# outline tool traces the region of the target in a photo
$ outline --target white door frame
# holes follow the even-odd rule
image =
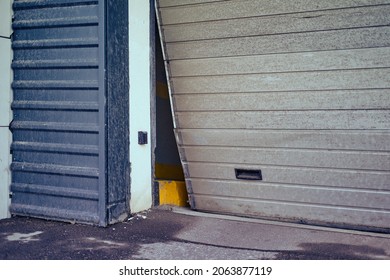
[[[140,0],[133,0],[129,2],[129,58],[130,104],[130,154],[131,170],[130,211],[133,213],[148,209],[152,206],[153,170],[154,129],[152,124],[153,120],[153,108],[154,101],[152,97],[154,96],[153,65],[154,58],[153,49],[153,36],[152,31],[154,27],[152,13],[154,13],[150,1]],[[147,132],[147,144],[142,145],[138,143],[138,132]]]
[[[0,3],[0,148],[0,219],[2,219],[10,217],[9,208],[10,204],[9,191],[11,180],[10,166],[11,158],[10,154],[11,134],[9,130],[9,124],[12,119],[11,103],[12,99],[11,87],[12,77],[11,63],[12,59],[11,42],[11,38],[12,30],[11,26],[12,20],[12,0],[1,0]]]

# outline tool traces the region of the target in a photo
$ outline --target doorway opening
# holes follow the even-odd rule
[[[158,29],[156,24],[155,29],[155,71],[155,94],[155,109],[156,143],[154,155],[155,159],[154,163],[154,176],[155,186],[154,205],[171,205],[184,207],[189,206],[183,170],[181,163],[174,133],[174,126],[172,116],[172,109],[169,94],[167,79],[165,69],[163,56]]]

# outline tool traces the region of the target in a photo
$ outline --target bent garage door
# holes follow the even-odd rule
[[[14,81],[12,85],[14,96],[12,106],[14,117],[10,127],[13,133],[12,158],[11,213],[21,215],[82,222],[103,225],[113,222],[128,211],[127,203],[129,188],[128,117],[128,65],[121,61],[127,61],[127,1],[47,0],[39,1],[14,1],[13,44],[14,59],[12,65],[14,73]]]
[[[315,224],[390,232],[390,88],[390,17],[390,1],[376,0],[366,1],[269,1],[157,0],[157,10],[169,81],[177,137],[192,209]]]

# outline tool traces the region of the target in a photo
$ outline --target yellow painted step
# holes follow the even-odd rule
[[[176,181],[158,180],[159,190],[159,201],[160,205],[171,205],[184,207],[185,206],[189,206],[188,201],[188,197],[185,182],[183,181]]]

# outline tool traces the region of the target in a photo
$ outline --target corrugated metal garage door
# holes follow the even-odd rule
[[[162,33],[179,147],[185,171],[192,209],[336,226],[384,231],[390,231],[390,89],[390,1],[348,1],[267,1],[157,0],[160,29]]]
[[[108,198],[107,181],[113,180],[107,173],[107,160],[119,156],[107,155],[107,137],[110,137],[110,124],[120,121],[111,121],[107,109],[111,101],[106,84],[109,73],[105,50],[105,1],[75,0],[44,0],[40,1],[14,1],[13,43],[14,59],[12,66],[14,71],[14,80],[13,84],[14,100],[12,106],[14,117],[11,127],[13,134],[12,152],[13,156],[11,189],[12,193],[11,213],[64,220],[72,220],[103,225],[107,224],[107,208],[111,198],[118,203],[118,194],[111,194]],[[122,172],[121,166],[129,163],[124,161],[116,167]],[[125,153],[128,149],[122,150],[118,145],[117,153]],[[126,101],[119,98],[113,103]],[[121,76],[126,77],[128,72],[122,72]],[[122,122],[127,124],[124,113]],[[123,69],[119,64],[116,71]],[[115,47],[109,50],[115,54]],[[122,178],[128,177],[123,171]],[[127,189],[119,193],[128,193]],[[117,84],[122,81],[118,78]],[[129,187],[123,184],[122,188]],[[119,105],[117,111],[121,111]]]

